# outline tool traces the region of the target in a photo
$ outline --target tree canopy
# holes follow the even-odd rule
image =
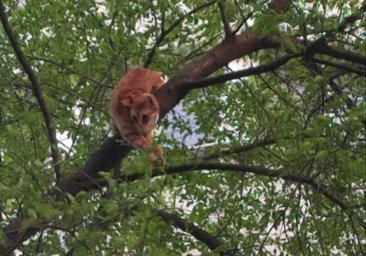
[[[365,3],[359,0],[337,1],[291,1],[287,0],[233,1],[218,0],[212,1],[128,1],[106,0],[90,1],[0,0],[0,15],[2,27],[0,34],[0,255],[176,255],[361,255],[366,253],[366,136],[366,110]],[[167,166],[153,166],[147,155],[125,144],[109,128],[109,102],[112,89],[124,73],[138,65],[161,71],[167,82],[155,95],[160,105],[160,118],[153,139],[164,147]]]

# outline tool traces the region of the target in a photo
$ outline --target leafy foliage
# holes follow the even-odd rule
[[[154,171],[145,153],[134,151],[124,158],[120,174],[103,170],[100,174],[108,185],[98,191],[84,191],[57,199],[47,193],[56,185],[45,124],[27,76],[20,65],[4,32],[0,34],[0,225],[3,229],[18,216],[26,216],[22,228],[37,227],[40,231],[16,250],[24,255],[147,255],[217,254],[234,255],[256,254],[261,255],[328,255],[332,254],[359,255],[366,252],[365,222],[366,156],[365,134],[366,92],[364,76],[329,65],[320,65],[305,58],[294,58],[276,70],[191,91],[176,108],[161,121],[155,137],[165,148],[168,166],[180,166],[203,162],[225,163],[266,168],[268,172],[258,173],[247,171],[213,169],[170,172],[163,168]],[[108,135],[108,108],[111,89],[126,70],[144,63],[151,57],[150,68],[162,71],[168,78],[194,58],[212,49],[223,40],[222,16],[215,1],[77,1],[5,1],[11,25],[42,86],[42,92],[53,118],[62,155],[61,173],[66,178],[82,166]],[[225,66],[213,75],[218,76],[239,68],[261,65],[289,52],[305,52],[309,42],[325,37],[331,47],[363,55],[365,51],[362,11],[359,1],[294,1],[292,8],[276,14],[267,1],[223,1],[230,27],[242,32],[252,30],[265,36],[275,35],[281,38],[281,48],[257,51]],[[194,235],[189,222],[220,242],[214,249]],[[324,61],[344,64],[365,72],[365,66],[326,55],[314,55]],[[179,226],[176,219],[167,220],[161,211],[173,214],[185,221],[184,227]],[[4,232],[0,231],[0,244],[6,244]],[[355,15],[355,21],[347,24],[349,15]],[[302,44],[293,39],[303,40],[305,35],[308,42]],[[287,31],[278,29],[285,22]],[[122,177],[140,177],[126,181]]]

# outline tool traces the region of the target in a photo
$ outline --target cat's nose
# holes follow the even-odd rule
[[[149,119],[147,115],[143,115],[142,118],[142,122],[144,125],[148,124]]]

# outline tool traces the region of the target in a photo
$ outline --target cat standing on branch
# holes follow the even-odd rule
[[[156,150],[152,150],[152,132],[158,119],[160,107],[158,102],[153,94],[158,89],[165,83],[161,77],[161,73],[144,68],[139,67],[130,71],[119,81],[112,94],[111,101],[111,125],[113,130],[119,133],[124,140],[136,148],[144,150],[150,153],[150,158],[152,162],[159,161],[165,164],[162,147],[157,146]]]

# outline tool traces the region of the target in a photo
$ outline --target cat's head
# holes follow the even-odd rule
[[[159,105],[155,97],[151,94],[147,93],[143,93],[138,95],[123,102],[123,104],[129,111],[131,121],[134,125],[139,133],[145,135],[149,133],[154,129],[156,122],[158,118],[159,110]]]

